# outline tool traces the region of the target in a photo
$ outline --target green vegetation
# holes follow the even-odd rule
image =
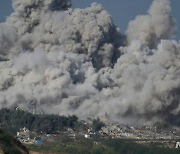
[[[8,154],[27,154],[29,153],[27,149],[27,148],[14,138],[6,131],[5,131],[2,129],[0,129],[0,151],[3,151],[3,153]]]
[[[130,140],[126,140],[116,139],[105,140],[99,139],[98,142],[94,142],[94,141],[90,139],[86,139],[82,138],[81,140],[77,140],[68,144],[64,144],[56,142],[52,143],[48,143],[47,145],[38,146],[32,145],[28,146],[31,150],[44,152],[43,151],[54,153],[73,154],[179,154],[180,152],[180,150],[158,147],[154,145],[144,145],[138,144]]]
[[[75,139],[68,137],[69,133],[60,132],[61,134],[53,138],[55,139],[51,141],[45,140],[43,145],[27,145],[28,149],[32,151],[37,151],[42,152],[70,154],[179,154],[180,150],[174,149],[165,148],[154,145],[143,145],[135,143],[131,140],[113,139],[102,139],[98,136],[93,137],[90,139],[86,139],[81,135],[77,135]],[[25,111],[13,109],[0,109],[0,123],[3,127],[15,132],[23,127],[27,127],[30,131],[40,132],[42,131],[48,133],[52,133],[58,131],[64,130],[67,128],[71,128],[80,132],[83,130],[87,130],[86,126],[79,122],[77,116],[70,116],[68,117],[56,115],[49,115],[45,114],[41,115],[33,114]],[[4,152],[8,154],[15,154],[28,153],[28,150],[20,142],[15,139],[8,133],[0,128],[0,153]],[[101,122],[99,118],[93,120],[92,127],[93,131],[99,131],[105,124]]]
[[[95,119],[94,118],[92,127],[93,131],[98,132],[96,131],[102,130],[100,129],[106,125],[101,121],[100,120],[98,117],[97,119]]]
[[[75,116],[70,116],[68,117],[56,115],[52,115],[42,114],[43,115],[32,114],[28,112],[22,110],[8,109],[5,108],[0,110],[0,124],[5,128],[6,128],[12,132],[15,132],[21,128],[25,127],[32,131],[39,132],[41,132],[52,133],[56,131],[63,130],[66,128],[75,128],[78,122],[78,118]]]
[[[28,148],[33,151],[45,152],[55,153],[72,154],[114,154],[115,150],[114,152],[113,149],[100,144],[99,145],[93,144],[93,142],[89,145],[87,144],[86,146],[84,143],[76,142],[77,143],[73,143],[66,145],[54,143],[49,143],[46,145],[37,146],[33,145],[28,145]]]
[[[115,153],[120,154],[179,154],[180,152],[180,150],[174,149],[165,148],[154,146],[156,145],[144,145],[138,144],[134,142],[128,140],[114,139],[110,139],[112,140],[108,140],[104,142],[105,145],[114,149],[115,151]]]

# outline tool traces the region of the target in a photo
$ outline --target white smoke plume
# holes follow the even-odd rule
[[[74,9],[67,8],[71,5],[70,1],[60,0],[32,0],[27,2],[27,0],[14,0],[13,6],[15,11],[8,19],[8,24],[13,26],[21,37],[20,38],[21,48],[18,50],[22,51],[27,50],[33,51],[35,47],[36,48],[40,48],[45,50],[46,52],[53,51],[59,51],[61,50],[69,52],[73,52],[79,54],[86,54],[90,58],[92,58],[93,65],[98,69],[105,66],[109,66],[116,61],[118,55],[120,54],[118,50],[119,46],[123,44],[123,36],[120,36],[119,30],[115,27],[112,21],[112,17],[103,8],[100,4],[93,3],[91,7],[84,9]],[[52,9],[52,6],[57,6]]]
[[[0,55],[1,57],[10,54],[9,52],[10,48],[14,46],[17,39],[16,31],[12,28],[9,26],[5,24],[1,24],[0,27]]]
[[[176,28],[176,24],[175,20],[170,14],[171,11],[170,2],[169,0],[154,0],[149,10],[147,15],[141,15],[136,17],[136,19],[130,22],[126,33],[127,33],[128,42],[130,43],[134,40],[139,40],[150,47],[151,48],[157,47],[157,45],[160,41],[162,39],[167,39],[173,37],[175,34]]]
[[[0,24],[0,56],[9,59],[8,61],[0,61],[0,108],[7,107],[18,106],[24,108],[28,107],[31,102],[35,102],[45,113],[60,113],[65,115],[74,114],[81,118],[85,118],[89,116],[100,116],[107,113],[112,119],[120,122],[135,123],[153,123],[167,120],[180,115],[180,43],[172,40],[161,40],[168,39],[174,34],[175,24],[174,20],[170,15],[170,4],[168,0],[154,0],[154,1],[149,11],[149,15],[137,17],[135,21],[131,22],[127,31],[127,40],[130,44],[126,46],[126,37],[120,34],[119,30],[113,23],[112,17],[100,4],[94,3],[89,7],[84,9],[70,9],[71,1],[63,0],[14,0],[13,5],[15,12],[10,15],[5,23]]]

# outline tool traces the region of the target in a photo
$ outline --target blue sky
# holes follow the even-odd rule
[[[152,2],[152,0],[73,0],[73,6],[74,8],[78,7],[80,8],[84,8],[88,6],[93,2],[97,2],[102,4],[107,11],[113,16],[114,22],[121,30],[121,32],[124,32],[126,29],[129,21],[135,18],[135,16],[143,14],[145,14],[147,10]],[[180,27],[180,15],[179,10],[180,4],[180,0],[171,0],[172,8],[172,14],[176,19],[177,23],[177,35],[176,37],[179,41],[180,37],[180,30],[178,27]],[[0,22],[3,22],[8,15],[12,12],[11,1],[12,0],[1,0],[0,11]]]

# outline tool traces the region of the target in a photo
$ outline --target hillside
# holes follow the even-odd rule
[[[33,114],[26,111],[20,110],[11,109],[3,108],[5,109],[0,109],[0,125],[12,132],[16,133],[19,129],[25,127],[32,131],[39,132],[44,131],[42,132],[47,132],[51,133],[57,131],[62,130],[66,128],[74,128],[77,123],[78,118],[75,116],[70,116],[68,117],[56,115],[38,114]]]
[[[0,128],[0,154],[29,154],[29,152],[27,148],[14,138],[6,131]]]

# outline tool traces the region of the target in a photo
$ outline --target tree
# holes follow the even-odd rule
[[[100,129],[106,125],[101,121],[100,120],[98,117],[97,119],[95,119],[94,118],[92,127],[93,131],[98,132],[96,131],[102,130]]]

